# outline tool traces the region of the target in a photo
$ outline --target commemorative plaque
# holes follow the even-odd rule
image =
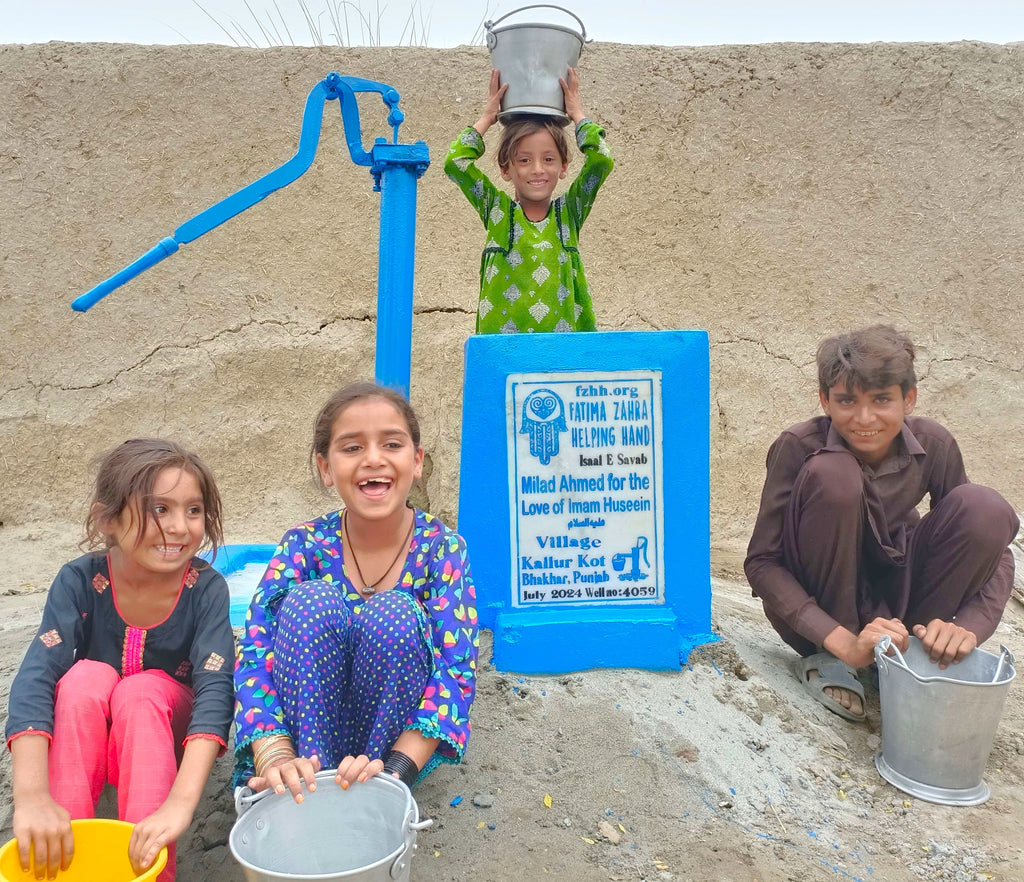
[[[715,640],[710,627],[709,500],[709,370],[707,334],[703,330],[473,336],[466,343],[458,528],[468,545],[481,625],[494,631],[494,663],[499,669],[533,673],[572,671],[595,667],[676,668],[694,645]]]
[[[663,603],[661,464],[661,375],[653,370],[618,373],[582,372],[575,374],[511,374],[507,380],[510,502],[516,588],[511,605],[557,604]]]

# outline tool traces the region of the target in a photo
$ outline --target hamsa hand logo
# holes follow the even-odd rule
[[[542,465],[547,465],[559,451],[559,434],[567,430],[564,405],[560,397],[550,389],[542,388],[530,392],[524,400],[520,434],[530,434],[530,454],[538,458]]]

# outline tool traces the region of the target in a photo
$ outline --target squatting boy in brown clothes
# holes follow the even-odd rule
[[[913,342],[890,327],[879,325],[826,339],[818,348],[819,398],[825,414],[790,427],[772,444],[767,457],[767,476],[745,566],[746,576],[774,629],[803,657],[797,664],[798,677],[818,700],[847,719],[864,719],[863,692],[854,670],[872,663],[874,645],[886,633],[901,650],[907,648],[909,628],[941,668],[959,661],[994,632],[1012,589],[1014,563],[1008,546],[1019,529],[1012,507],[994,490],[968,482],[959,448],[951,434],[936,421],[911,415],[917,398]],[[931,510],[921,518],[915,506],[928,494]]]

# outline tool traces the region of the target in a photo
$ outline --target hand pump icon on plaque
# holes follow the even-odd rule
[[[615,571],[621,573],[618,577],[620,581],[632,581],[637,582],[646,578],[648,574],[640,570],[640,559],[642,555],[644,566],[649,568],[650,564],[647,556],[648,540],[646,536],[640,536],[629,552],[622,552],[614,554],[612,558],[612,566]],[[627,561],[631,561],[631,567],[629,571],[623,572]]]

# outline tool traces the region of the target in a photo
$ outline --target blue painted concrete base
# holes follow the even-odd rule
[[[501,661],[501,670],[530,674],[558,674],[592,668],[611,668],[628,667],[649,670],[680,670],[680,644],[676,617],[670,609],[660,608],[637,609],[605,608],[586,610],[575,609],[506,611],[498,614],[494,626],[494,653]]]
[[[233,628],[240,628],[244,626],[246,613],[254,591],[257,585],[232,587],[230,576],[251,563],[269,563],[277,546],[272,544],[227,544],[219,548],[213,567],[227,579],[231,588],[229,608],[230,621]],[[208,551],[199,556],[210,562],[210,555]]]
[[[710,645],[719,642],[723,639],[719,634],[712,632],[704,634],[691,634],[688,639],[680,642],[680,657],[684,666],[689,666],[689,658],[693,650],[703,646]]]
[[[469,546],[477,592],[480,624],[494,633],[494,665],[498,670],[537,674],[621,667],[677,671],[695,645],[718,639],[711,632],[709,488],[709,342],[705,331],[674,330],[557,334],[475,335],[466,342],[458,528]],[[659,493],[653,494],[655,509],[663,514],[663,531],[654,515],[653,529],[608,536],[610,553],[630,547],[640,534],[659,539],[663,550],[663,597],[655,603],[522,600],[519,564],[525,555],[541,562],[558,540],[594,536],[597,525],[566,525],[561,529],[517,529],[531,517],[527,504],[563,501],[554,492],[547,496],[529,484],[529,476],[585,477],[593,463],[582,461],[595,454],[568,429],[622,427],[639,416],[619,416],[613,402],[623,389],[649,382],[651,422],[652,442],[642,448],[647,461],[660,463]],[[525,436],[509,418],[520,413],[511,384],[542,382],[566,399],[580,399],[562,429],[559,465],[548,467],[533,450],[516,452]],[[621,571],[609,569],[610,586],[623,584]],[[583,404],[602,401],[591,417]],[[607,457],[619,449],[599,441]],[[530,493],[520,508],[515,493]],[[517,462],[524,471],[516,478]],[[604,492],[592,495],[603,502]]]
[[[241,569],[251,563],[268,563],[277,547],[273,544],[227,544],[219,547],[213,567],[223,575],[227,575]],[[204,552],[201,557],[210,562],[209,552]]]

